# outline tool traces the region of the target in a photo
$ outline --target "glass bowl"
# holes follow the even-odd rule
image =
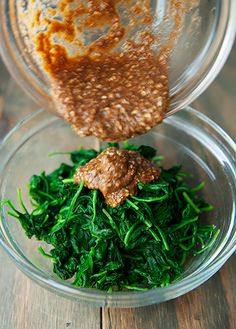
[[[182,28],[171,56],[169,72],[169,83],[171,100],[167,116],[189,104],[201,94],[214,79],[222,67],[229,53],[235,37],[236,25],[236,0],[194,0],[190,1],[182,0],[183,8],[188,11],[184,16]],[[48,6],[54,9],[58,6],[58,0],[40,0],[32,2],[21,0],[0,0],[0,51],[7,67],[12,75],[24,90],[46,110],[55,111],[50,95],[50,90],[47,82],[47,78],[42,70],[34,50],[31,35],[38,32],[29,25],[33,12]],[[162,34],[157,49],[166,43],[166,35],[176,30],[173,26],[173,20],[165,19],[170,16],[173,0],[156,0],[150,2],[155,17],[151,26],[152,32]],[[22,17],[26,17],[25,23]]]
[[[206,219],[207,223],[214,224],[220,229],[220,233],[211,248],[191,259],[188,264],[182,278],[168,286],[155,289],[144,292],[118,292],[108,293],[91,289],[74,287],[71,283],[59,279],[53,274],[51,262],[40,254],[37,249],[40,243],[33,239],[29,240],[25,235],[18,221],[7,214],[8,206],[3,206],[1,210],[0,233],[0,242],[2,246],[18,267],[28,276],[44,287],[71,299],[97,306],[122,307],[137,307],[166,301],[179,296],[195,288],[211,277],[224,263],[235,250],[236,246],[235,217],[235,198],[236,192],[235,169],[235,144],[223,130],[205,116],[190,108],[186,108],[168,118],[160,125],[144,136],[130,140],[134,143],[151,145],[157,149],[159,154],[164,155],[163,166],[171,166],[178,163],[183,165],[184,170],[193,173],[194,177],[190,179],[190,184],[196,184],[205,180],[206,185],[202,193],[206,200],[214,205],[214,211],[210,213]],[[21,188],[24,201],[29,208],[29,199],[27,195],[27,184],[31,175],[43,171],[50,172],[63,161],[68,161],[68,156],[62,155],[48,157],[48,152],[59,151],[70,151],[81,147],[90,148],[100,148],[100,142],[94,138],[79,138],[64,121],[43,111],[39,111],[24,120],[10,132],[3,142],[0,149],[0,199],[10,199],[17,205],[17,187]]]

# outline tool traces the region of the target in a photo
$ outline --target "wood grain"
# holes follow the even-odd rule
[[[231,258],[222,269],[222,270],[207,282],[193,291],[183,296],[178,298],[174,301],[170,301],[162,304],[136,309],[103,309],[103,329],[139,329],[143,328],[152,329],[189,329],[236,329],[236,314],[235,310],[236,302],[236,284],[235,271],[236,257],[234,254]]]
[[[180,298],[176,299],[176,312],[179,325],[179,328],[185,328],[190,325],[192,329],[202,329],[204,328],[213,329],[217,328],[228,329],[230,328],[228,316],[229,314],[229,310],[226,298],[223,289],[222,283],[219,275],[215,275],[214,279],[209,280],[208,283],[204,284],[200,287]]]
[[[205,114],[212,119],[222,127],[229,134],[234,138],[236,137],[236,74],[236,42],[224,67],[218,76],[215,80],[205,92],[193,103],[193,107]]]
[[[236,278],[235,274],[236,268],[236,255],[232,256],[219,272],[199,288],[175,300],[158,305],[134,309],[100,309],[82,305],[57,296],[40,287],[22,274],[9,259],[5,253],[0,249],[0,329],[58,329],[62,328],[85,329],[196,329],[236,329]],[[224,68],[216,80],[200,98],[194,102],[194,107],[206,114],[218,123],[232,136],[236,137],[236,90],[235,86],[236,76],[236,48],[235,46]],[[38,106],[26,96],[9,76],[4,66],[0,62],[0,139],[20,120],[26,115],[35,110]]]
[[[179,329],[178,325],[177,320],[174,301],[170,301],[162,304],[151,306],[133,309],[103,309],[103,329],[134,329],[138,328],[159,329]]]
[[[236,267],[236,255],[234,254],[227,262],[219,273],[219,274],[221,278],[222,285],[227,303],[228,307],[229,327],[233,329],[236,328],[236,311],[235,313],[236,305],[236,277],[235,273]]]
[[[81,329],[100,329],[100,312],[99,308],[88,307],[55,295],[42,288],[30,280],[16,268],[14,264],[9,260],[6,254],[1,251],[0,258],[1,263],[0,274],[0,329],[54,329],[58,328]]]

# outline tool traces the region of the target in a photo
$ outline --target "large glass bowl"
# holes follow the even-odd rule
[[[171,56],[169,72],[169,84],[171,97],[169,110],[167,116],[189,104],[201,94],[213,80],[220,70],[226,60],[229,53],[235,37],[236,23],[236,0],[181,0],[184,6],[184,9],[191,8],[184,17],[183,26]],[[22,22],[22,13],[26,15],[26,20],[30,21],[32,13],[29,4],[31,2],[23,0],[0,0],[0,51],[7,67],[13,76],[23,89],[41,105],[45,109],[54,111],[54,107],[50,95],[50,91],[45,74],[38,62],[32,43],[30,42],[32,29]],[[166,18],[170,14],[171,0],[156,0],[150,1],[155,18],[152,24],[152,30],[158,34],[161,30],[164,35],[168,35],[173,27]],[[40,0],[32,2],[33,6],[45,8],[48,4],[53,8],[57,7],[59,1],[55,0]],[[160,41],[158,46],[162,46],[166,41],[165,36]]]
[[[235,169],[235,144],[223,130],[205,116],[190,108],[186,108],[168,118],[160,125],[144,136],[133,139],[132,142],[146,144],[156,147],[164,157],[163,166],[171,166],[178,163],[183,165],[184,170],[193,173],[194,177],[190,179],[190,184],[195,184],[205,180],[206,185],[202,193],[205,199],[214,205],[214,211],[209,214],[205,221],[210,224],[215,224],[220,230],[220,234],[214,244],[207,251],[192,258],[189,262],[181,279],[167,287],[163,287],[144,292],[131,292],[109,293],[83,288],[77,288],[68,282],[60,280],[53,274],[51,262],[40,254],[37,249],[39,242],[26,237],[18,221],[7,214],[7,206],[3,206],[1,210],[0,233],[0,242],[2,246],[18,267],[28,276],[46,288],[71,299],[99,306],[120,307],[136,307],[166,301],[181,295],[195,288],[211,277],[224,263],[235,250],[236,246],[235,217],[235,198],[236,192]],[[0,148],[0,199],[10,199],[17,205],[17,187],[21,187],[26,205],[30,206],[27,194],[27,184],[31,175],[45,170],[49,172],[54,169],[63,161],[68,161],[68,157],[64,154],[48,158],[48,153],[54,151],[70,151],[81,147],[90,148],[99,148],[99,142],[94,138],[79,138],[64,121],[43,111],[40,111],[22,121],[6,138]]]

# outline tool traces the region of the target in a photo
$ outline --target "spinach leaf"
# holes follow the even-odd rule
[[[217,238],[219,231],[214,225],[204,225],[205,212],[212,210],[212,206],[197,196],[200,190],[204,187],[203,183],[193,188],[183,181],[186,174],[182,172],[181,166],[176,165],[171,168],[161,168],[160,179],[147,184],[139,183],[137,195],[128,197],[124,204],[114,208],[109,207],[105,202],[102,194],[98,191],[90,190],[83,186],[83,181],[79,186],[74,183],[72,178],[77,167],[85,164],[102,151],[88,150],[82,148],[69,154],[73,165],[63,163],[50,174],[42,173],[31,177],[29,185],[29,194],[32,206],[32,211],[27,210],[24,204],[19,189],[18,195],[21,211],[17,210],[10,200],[2,201],[2,206],[7,203],[10,209],[8,213],[18,219],[28,238],[33,237],[50,245],[51,249],[48,254],[41,246],[38,251],[52,263],[53,270],[59,278],[65,280],[73,278],[74,285],[82,287],[90,287],[105,290],[110,292],[116,290],[144,290],[167,285],[180,278],[186,266],[189,255],[193,257],[211,247]],[[138,146],[125,142],[123,146],[126,150],[132,150],[138,152],[148,159],[155,161],[161,158],[156,156],[156,150],[151,147],[142,145]],[[109,146],[118,147],[117,143]]]

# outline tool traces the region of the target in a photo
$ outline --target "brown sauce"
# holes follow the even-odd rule
[[[70,123],[75,131],[82,136],[93,135],[104,141],[121,141],[137,135],[143,134],[162,121],[167,110],[169,102],[168,77],[167,73],[168,65],[169,49],[164,50],[158,55],[152,50],[155,39],[150,31],[144,29],[144,32],[140,33],[138,41],[126,41],[122,47],[122,51],[113,51],[124,39],[129,30],[122,25],[116,7],[117,3],[128,3],[133,1],[127,0],[105,0],[101,1],[95,0],[88,1],[88,7],[82,4],[74,10],[69,9],[69,4],[74,1],[61,1],[60,7],[64,14],[63,22],[46,19],[48,26],[47,30],[38,34],[36,39],[37,51],[43,59],[44,69],[48,72],[51,88],[51,93],[57,112]],[[75,19],[81,18],[81,23],[78,28],[109,26],[109,31],[95,41],[85,49],[79,40],[75,40],[76,32]],[[83,55],[69,56],[64,46],[52,42],[52,37],[56,35],[62,35],[69,42],[76,41],[83,51]],[[151,23],[153,18],[150,13],[149,1],[143,1],[140,6],[136,5],[133,11],[134,17],[142,14],[142,22]]]
[[[66,68],[54,73],[52,81],[52,94],[60,115],[68,121],[79,135],[84,136],[93,135],[102,140],[109,141],[118,141],[126,139],[136,135],[144,134],[163,119],[165,113],[168,105],[168,81],[166,69],[166,61],[164,57],[162,60],[154,58],[152,54],[145,45],[141,47],[132,44],[130,51],[122,56],[113,56],[105,55],[100,58],[95,60],[88,57],[79,58],[69,69]]]
[[[158,168],[152,163],[139,154],[138,152],[123,150],[113,147],[111,147],[102,152],[102,153],[83,166],[78,168],[74,177],[75,182],[79,184],[81,180],[84,180],[84,185],[90,189],[99,189],[105,197],[106,203],[112,207],[116,207],[124,202],[126,198],[137,193],[137,182],[148,183],[159,178],[160,172]]]

